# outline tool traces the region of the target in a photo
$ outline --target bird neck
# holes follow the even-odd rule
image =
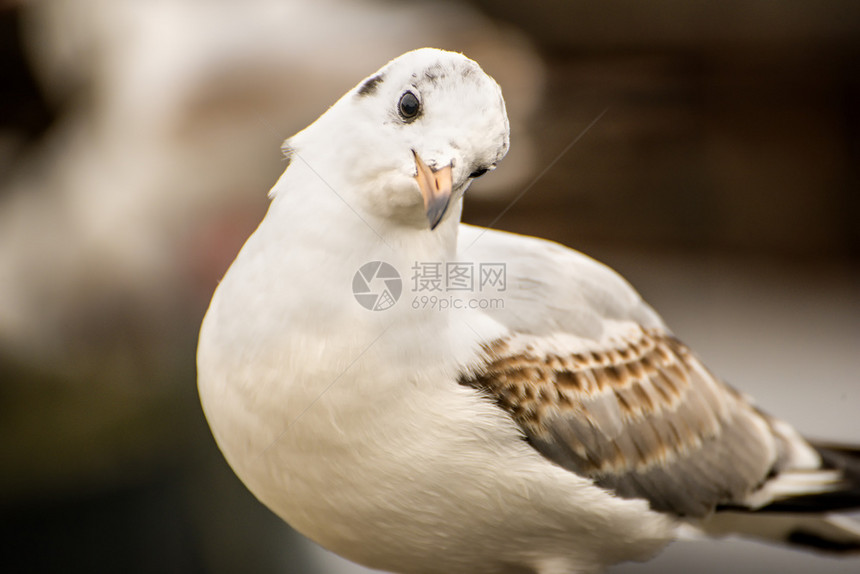
[[[270,226],[269,232],[290,244],[313,245],[317,250],[336,254],[339,259],[346,258],[352,263],[380,260],[407,269],[417,261],[447,262],[456,259],[456,246],[462,208],[462,199],[452,204],[446,217],[434,230],[392,220],[388,217],[375,215],[362,208],[357,199],[349,195],[347,190],[337,188],[339,183],[323,180],[310,164],[299,158],[294,158],[291,164],[274,187],[271,195],[273,199],[264,225]]]

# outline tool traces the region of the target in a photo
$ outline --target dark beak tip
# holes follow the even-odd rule
[[[430,227],[431,231],[436,229],[440,223],[442,219],[447,208],[447,201],[444,205],[435,206],[427,213],[427,217]]]

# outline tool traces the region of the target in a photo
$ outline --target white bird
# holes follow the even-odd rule
[[[551,242],[460,224],[462,198],[472,179],[494,168],[509,149],[509,128],[500,87],[474,62],[456,53],[425,48],[404,54],[361,82],[310,126],[284,143],[290,165],[272,190],[270,210],[218,286],[202,326],[198,352],[199,389],[203,408],[219,447],[238,476],[260,500],[301,533],[341,556],[373,568],[404,573],[592,573],[619,561],[647,559],[684,531],[739,532],[767,539],[834,550],[860,550],[860,527],[825,512],[860,503],[860,467],[856,451],[810,444],[787,424],[758,410],[749,399],[712,375],[619,274],[582,254]],[[352,292],[357,271],[370,261],[389,264],[385,305],[361,305]],[[417,290],[447,278],[445,270],[472,268],[472,292],[418,298]],[[484,282],[478,271],[504,271],[503,282]],[[441,277],[416,277],[422,269],[441,270]],[[492,288],[495,305],[481,303]],[[414,285],[401,283],[412,272]]]

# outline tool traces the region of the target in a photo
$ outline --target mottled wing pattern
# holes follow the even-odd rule
[[[781,448],[768,418],[749,404],[741,395],[711,375],[683,343],[661,329],[646,329],[632,323],[599,343],[582,346],[563,338],[516,334],[484,345],[484,363],[460,378],[460,383],[481,390],[514,418],[531,444],[552,462],[586,477],[626,498],[646,498],[655,510],[693,517],[704,516],[722,504],[739,504],[779,469]]]

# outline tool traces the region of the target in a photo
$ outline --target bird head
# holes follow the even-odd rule
[[[494,169],[509,149],[509,124],[500,86],[474,62],[461,54],[428,48],[405,53],[360,82],[313,124],[285,143],[286,153],[296,155],[312,169],[327,179],[326,184],[356,211],[394,223],[426,230],[434,230],[456,210],[451,209],[462,197],[472,180]]]

